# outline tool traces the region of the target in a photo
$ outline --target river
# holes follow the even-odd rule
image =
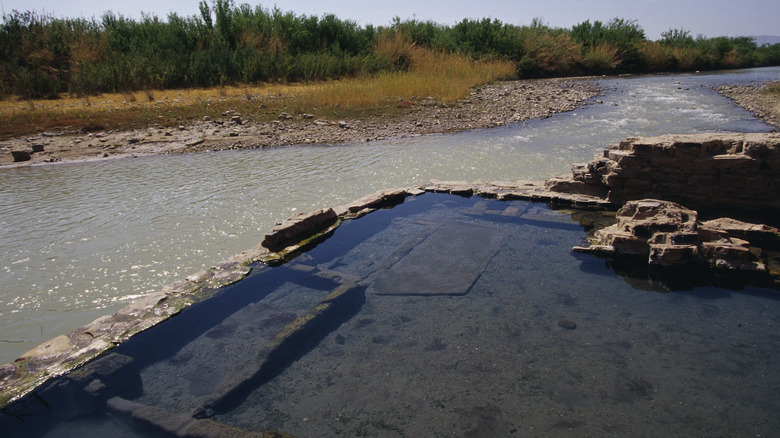
[[[6,169],[0,172],[0,363],[9,362],[36,345],[82,325],[244,249],[254,246],[276,222],[297,213],[344,203],[380,189],[424,183],[431,179],[458,180],[537,180],[568,173],[572,163],[586,162],[607,145],[632,136],[725,131],[764,132],[773,129],[711,90],[711,86],[780,79],[780,67],[714,73],[608,78],[596,80],[605,92],[585,108],[545,119],[491,129],[355,144],[298,146],[261,150],[231,151]]]

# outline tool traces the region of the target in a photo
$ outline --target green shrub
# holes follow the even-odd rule
[[[0,29],[0,96],[17,95],[26,99],[57,96],[65,91],[78,96],[97,93],[164,88],[204,87],[242,83],[333,79],[364,74],[410,70],[416,51],[423,49],[462,55],[474,60],[512,61],[521,75],[527,77],[748,67],[780,64],[780,45],[757,47],[750,37],[693,38],[685,29],[669,29],[658,42],[647,41],[643,29],[633,20],[615,18],[606,23],[585,21],[569,29],[553,28],[536,19],[528,26],[509,25],[496,19],[465,19],[453,26],[396,18],[390,27],[358,26],[354,21],[342,20],[331,14],[318,17],[234,4],[232,0],[200,1],[198,16],[187,17],[170,14],[165,21],[145,14],[139,21],[107,13],[99,19],[63,19],[26,12],[4,13]]]

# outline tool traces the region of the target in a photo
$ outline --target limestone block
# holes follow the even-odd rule
[[[718,260],[718,259],[735,261],[739,263],[749,263],[751,258],[749,242],[740,239],[732,238],[731,239],[702,243],[702,253],[707,259]]]
[[[290,218],[273,228],[272,232],[266,235],[262,243],[262,246],[271,250],[280,250],[288,243],[295,239],[302,239],[322,230],[337,220],[337,216],[335,212],[332,208],[318,210],[310,213],[301,213]]]
[[[699,253],[697,245],[683,245],[661,244],[659,245],[653,244],[649,246],[649,255],[648,262],[652,265],[670,266],[674,265],[694,263],[699,261]]]
[[[716,155],[712,157],[714,168],[722,170],[737,170],[745,172],[754,172],[760,170],[760,161],[744,155]]]
[[[384,203],[395,202],[400,202],[407,194],[407,189],[403,188],[398,189],[382,190],[362,197],[346,206],[350,212],[357,212],[366,208],[375,208]]]

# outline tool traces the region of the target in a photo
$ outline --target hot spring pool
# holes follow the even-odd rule
[[[32,396],[6,409],[0,430],[3,436],[169,436],[172,429],[198,426],[214,434],[237,429],[246,433],[273,430],[301,437],[363,436],[382,437],[427,436],[771,436],[780,426],[780,296],[777,291],[743,285],[734,290],[692,282],[685,291],[645,278],[621,278],[605,266],[606,261],[570,251],[586,238],[583,226],[568,212],[551,210],[546,204],[427,193],[341,225],[330,238],[285,264],[273,267],[256,265],[249,277],[160,325],[142,333],[74,375],[53,381]],[[300,326],[309,314],[316,323]]]

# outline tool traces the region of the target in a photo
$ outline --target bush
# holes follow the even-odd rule
[[[581,46],[576,43],[568,33],[554,32],[539,22],[535,22],[532,26],[524,29],[520,33],[521,46],[525,56],[521,60],[526,69],[521,70],[522,73],[538,76],[558,76],[574,74],[581,63]]]
[[[232,0],[200,1],[199,15],[185,18],[171,13],[165,21],[151,15],[135,21],[107,12],[100,20],[62,19],[15,11],[4,16],[0,29],[0,96],[16,95],[24,98],[55,97],[66,91],[76,95],[160,88],[204,87],[241,83],[333,79],[364,74],[409,71],[422,51],[444,52],[473,60],[510,61],[524,77],[748,67],[780,64],[780,45],[757,47],[749,37],[692,38],[684,29],[669,29],[658,42],[647,41],[641,27],[633,20],[615,18],[606,23],[585,21],[569,29],[551,28],[535,18],[529,26],[514,26],[495,19],[465,19],[453,26],[396,19],[389,28],[363,27],[330,14],[319,18],[246,5],[235,6]]]
[[[614,71],[620,63],[618,56],[618,49],[609,43],[603,42],[589,48],[584,55],[582,61],[585,71],[596,74],[606,74]]]

